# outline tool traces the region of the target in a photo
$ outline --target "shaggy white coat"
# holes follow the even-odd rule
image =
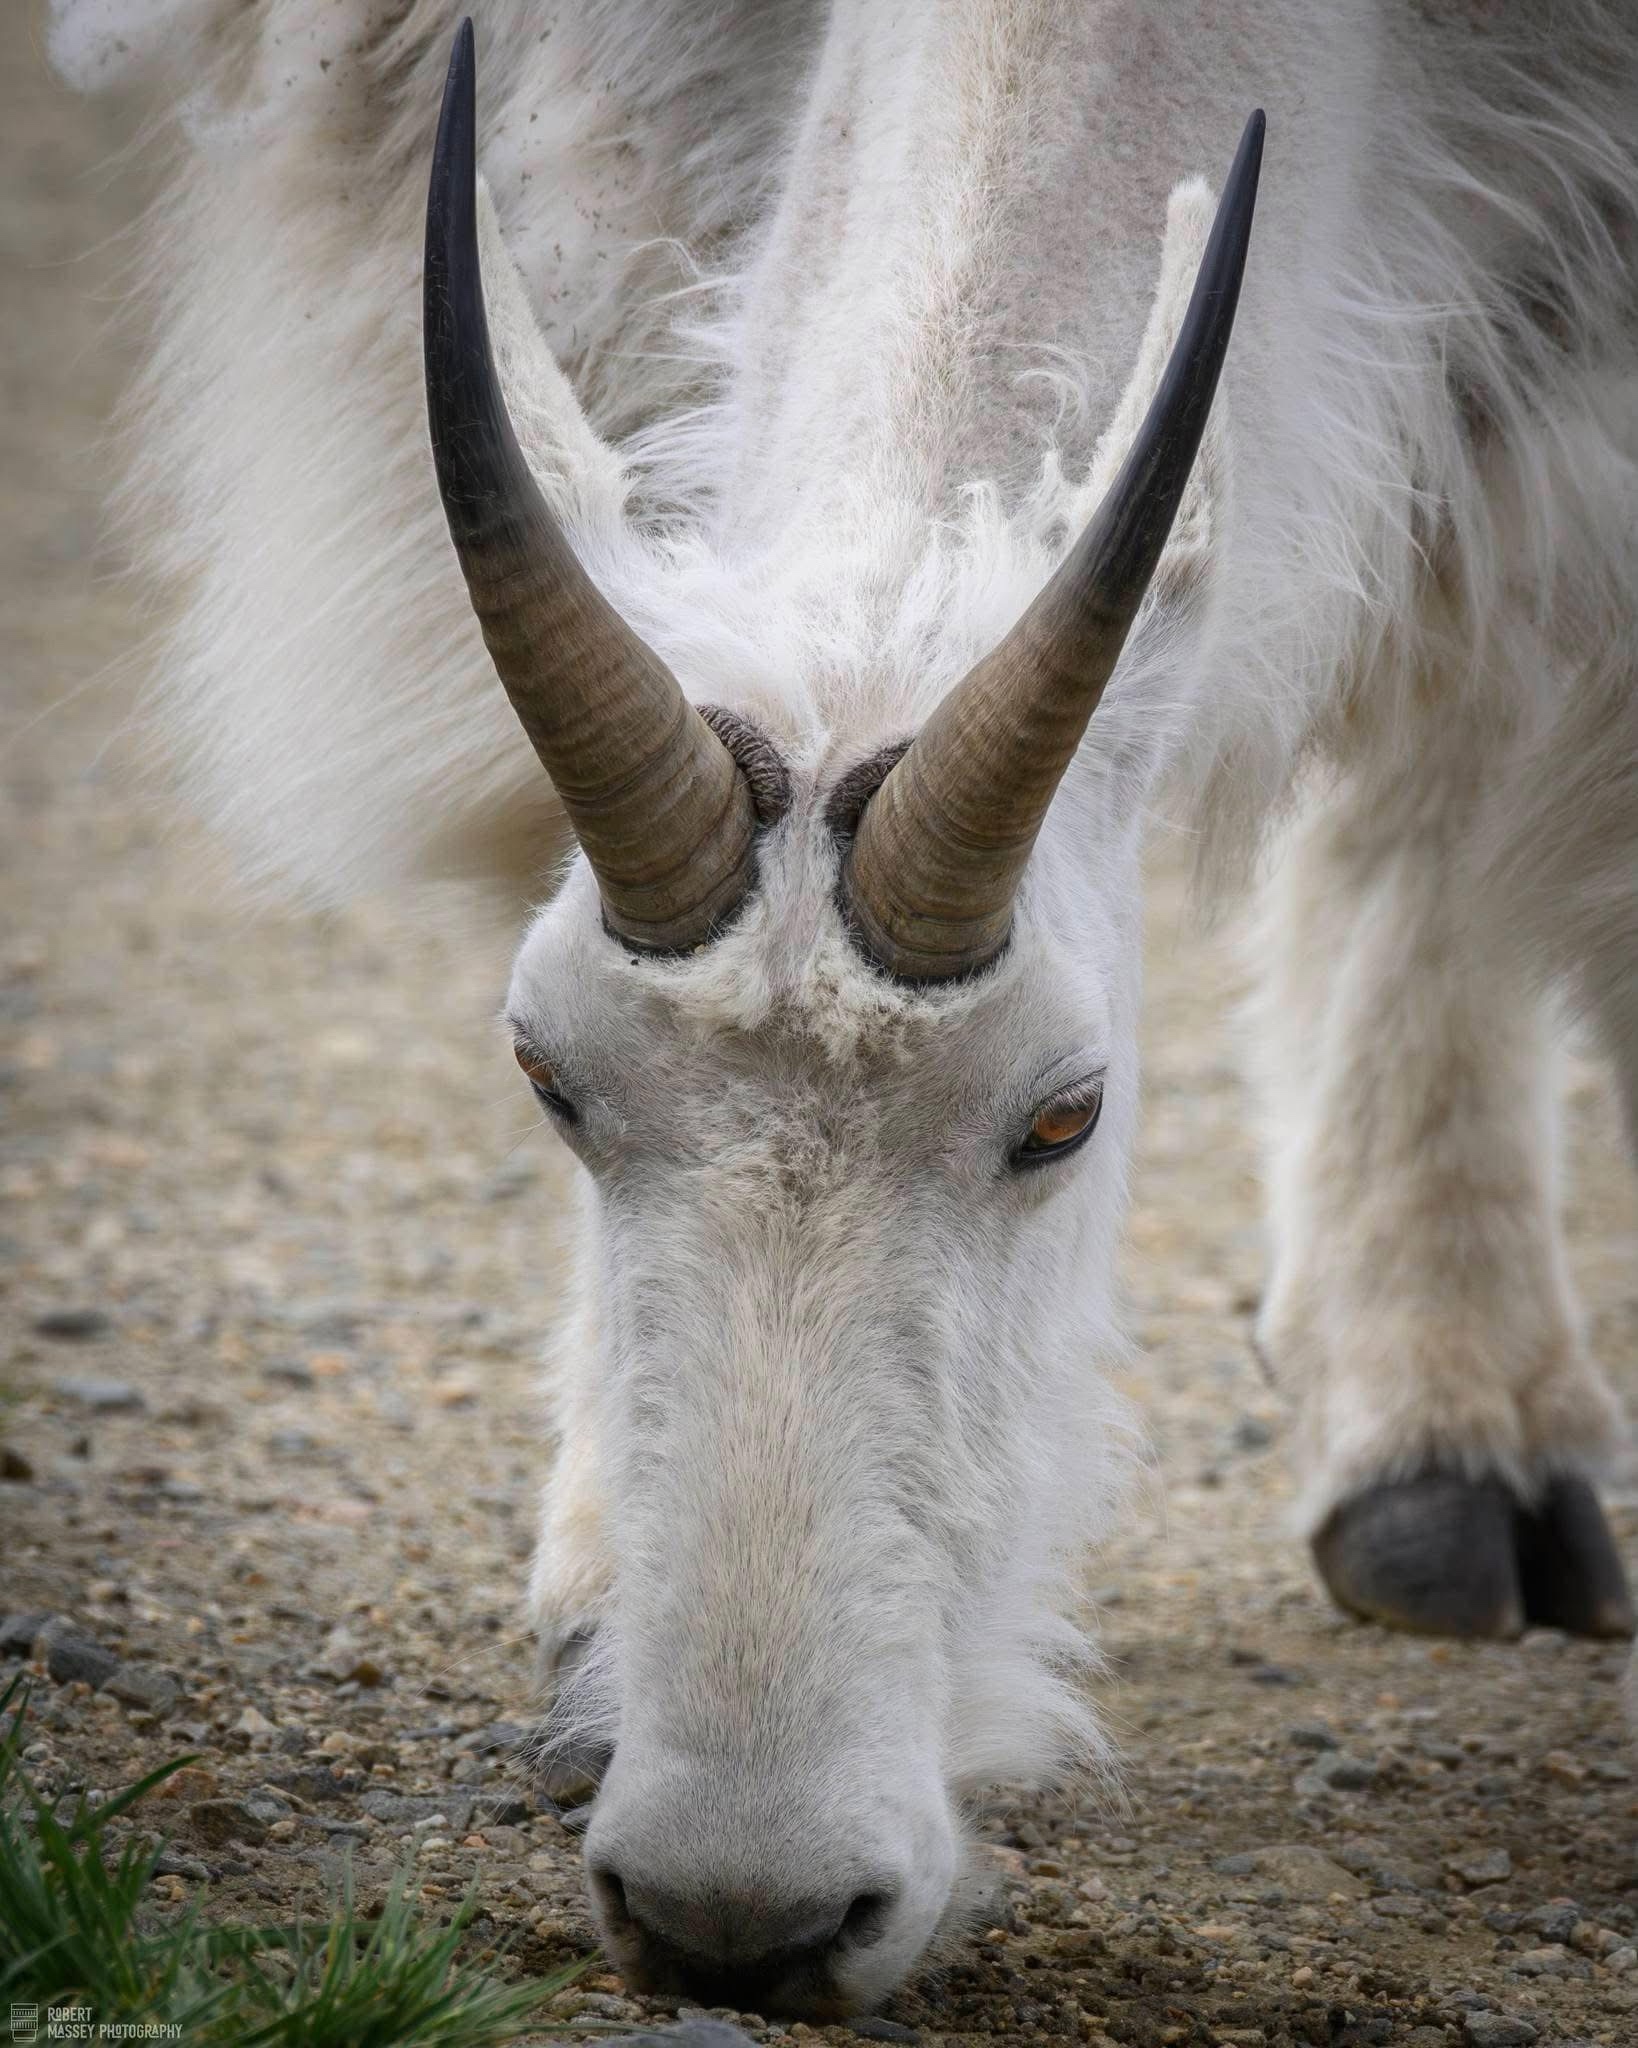
[[[1065,1683],[1065,1562],[1109,1514],[1121,1431],[1095,1374],[1115,1343],[1109,1285],[1135,1101],[1139,832],[1165,776],[1187,809],[1209,883],[1229,875],[1304,800],[1262,927],[1275,1264],[1260,1335],[1297,1406],[1308,1523],[1357,1486],[1438,1453],[1518,1480],[1597,1463],[1618,1419],[1581,1342],[1555,1227],[1544,988],[1566,988],[1604,1030],[1638,1122],[1638,19],[1613,0],[1422,7],[1409,0],[1085,0],[592,1],[564,8],[494,2],[477,15],[486,280],[504,385],[535,469],[600,585],[696,695],[760,719],[791,759],[799,796],[750,913],[706,957],[633,975],[600,937],[578,863],[520,954],[511,1010],[602,1106],[581,1131],[586,1254],[554,1381],[563,1438],[534,1586],[546,1636],[605,1623],[584,1696],[623,1732],[606,1834],[637,1800],[628,1759],[714,1725],[787,1804],[721,1826],[779,1847],[814,1819],[797,1782],[899,1811],[915,1909],[884,1968],[926,1939],[951,1867],[940,1788],[1038,1771],[1093,1734]],[[162,651],[156,721],[255,875],[324,902],[413,875],[478,874],[521,903],[564,868],[563,820],[493,678],[449,550],[424,442],[417,295],[424,175],[455,5],[62,0],[54,55],[82,84],[147,67],[180,108],[181,168],[143,238],[157,317],[139,390],[130,530],[183,603]],[[1206,451],[1146,616],[1044,830],[1006,963],[970,991],[905,997],[852,958],[835,923],[823,787],[882,739],[902,735],[1013,621],[1091,511],[1155,382],[1240,124],[1267,106],[1269,155],[1240,318]],[[1073,1187],[998,1192],[987,1134],[1063,1059],[1108,1065],[1108,1107]],[[790,1650],[758,1708],[745,1628]],[[711,1855],[684,1800],[654,1855]]]

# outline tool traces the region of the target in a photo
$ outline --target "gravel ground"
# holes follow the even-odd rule
[[[571,1836],[519,1783],[508,1750],[528,1709],[529,1657],[518,1614],[538,1468],[530,1361],[554,1291],[553,1200],[564,1166],[532,1123],[488,1018],[501,987],[506,941],[420,904],[309,921],[251,921],[184,822],[142,792],[130,765],[128,668],[144,627],[95,535],[121,345],[105,332],[118,264],[106,241],[141,203],[141,180],[121,156],[137,110],[67,101],[17,43],[0,63],[6,327],[0,349],[0,582],[7,684],[0,768],[0,1316],[0,1679],[22,1659],[38,1675],[35,1771],[52,1788],[112,1787],[185,1748],[200,1758],[153,1808],[171,1839],[157,1900],[253,1915],[318,1897],[348,1856],[367,1899],[409,1858],[428,1909],[444,1910],[475,1882],[490,1926],[541,1969],[591,1948]],[[1630,2044],[1638,2040],[1638,1777],[1619,1719],[1619,1651],[1538,1633],[1513,1649],[1424,1643],[1341,1621],[1285,1530],[1284,1419],[1247,1342],[1261,1267],[1253,1152],[1231,1045],[1232,964],[1182,920],[1176,863],[1161,849],[1152,948],[1149,1105],[1127,1272],[1142,1354],[1130,1388],[1152,1424],[1159,1478],[1097,1570],[1112,1668],[1103,1703],[1127,1758],[1127,1812],[1029,1801],[983,1823],[998,1882],[993,1926],[879,2020],[796,2037],[1194,2043]],[[1630,1390],[1638,1379],[1638,1213],[1602,1071],[1578,1057],[1566,1070],[1569,1240],[1596,1351]],[[660,2010],[593,1968],[562,2009],[626,2019]],[[1609,1497],[1618,1538],[1638,1564],[1638,1465],[1625,1464]]]

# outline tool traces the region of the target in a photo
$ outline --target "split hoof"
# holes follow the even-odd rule
[[[1514,1499],[1497,1479],[1473,1480],[1437,1470],[1370,1489],[1337,1507],[1312,1542],[1321,1576],[1338,1605],[1362,1617],[1408,1631],[1443,1636],[1508,1640],[1520,1636],[1527,1621],[1514,1538]]]
[[[1533,1625],[1557,1628],[1586,1637],[1626,1639],[1635,1633],[1635,1613],[1623,1566],[1596,1498],[1584,1479],[1572,1477],[1553,1480],[1534,1507],[1518,1510],[1517,1553],[1527,1619]]]
[[[1590,1637],[1629,1637],[1635,1632],[1634,1610],[1619,1556],[1591,1488],[1579,1477],[1553,1480],[1535,1505],[1522,1504],[1497,1477],[1474,1480],[1437,1469],[1368,1490],[1336,1509],[1313,1541],[1313,1552],[1322,1577],[1340,1606],[1365,1618],[1412,1632],[1478,1639],[1513,1640],[1529,1625],[1553,1627]]]

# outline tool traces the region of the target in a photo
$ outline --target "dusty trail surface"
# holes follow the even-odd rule
[[[38,1773],[53,1786],[111,1787],[186,1747],[202,1761],[154,1811],[174,1837],[160,1896],[247,1916],[316,1896],[349,1854],[366,1897],[409,1858],[426,1906],[443,1911],[470,1885],[531,1967],[588,1947],[573,1838],[514,1782],[505,1749],[529,1695],[518,1609],[538,1474],[531,1358],[555,1288],[554,1159],[492,1034],[506,945],[414,906],[318,921],[251,922],[181,825],[139,794],[128,763],[129,694],[103,673],[142,628],[96,537],[107,411],[129,347],[106,334],[118,265],[105,243],[143,196],[123,150],[140,109],[83,106],[55,90],[25,38],[0,57],[5,328],[0,351],[0,595],[6,618],[0,797],[0,1318],[1,1678],[38,1644]],[[1247,1106],[1231,1060],[1231,962],[1182,924],[1173,863],[1160,859],[1154,901],[1147,1121],[1127,1274],[1142,1351],[1130,1388],[1151,1425],[1163,1478],[1098,1567],[1113,1671],[1105,1702],[1130,1768],[1127,1817],[1036,1803],[987,1825],[1001,1886],[994,1925],[940,1980],[896,2001],[876,2037],[1261,2044],[1638,2042],[1638,1781],[1620,1729],[1617,1651],[1538,1634],[1516,1648],[1460,1648],[1345,1625],[1327,1606],[1284,1528],[1283,1415],[1247,1344],[1261,1261]],[[1638,1382],[1638,1218],[1601,1071],[1579,1059],[1567,1071],[1567,1228],[1596,1350],[1630,1391]],[[1611,1496],[1617,1534],[1638,1566],[1638,1466],[1626,1465]],[[616,1978],[593,1973],[563,2009],[636,2017]]]

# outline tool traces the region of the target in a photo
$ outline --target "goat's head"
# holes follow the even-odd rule
[[[741,717],[701,709],[592,585],[545,504],[515,441],[489,354],[475,234],[471,31],[458,43],[439,134],[428,229],[426,351],[432,436],[450,529],[495,666],[577,832],[582,858],[522,945],[509,1000],[521,1064],[585,1170],[597,1245],[587,1340],[598,1347],[598,1453],[613,1510],[614,1596],[584,1682],[603,1693],[613,1745],[585,1852],[595,1904],[615,1956],[635,1979],[766,2010],[844,2011],[869,2004],[903,1978],[951,1909],[963,1788],[1048,1762],[1085,1723],[1063,1668],[1075,1639],[1054,1580],[1104,1435],[1091,1357],[1108,1338],[1108,1286],[1134,1114],[1138,918],[1134,821],[1094,842],[1086,807],[1043,831],[1158,560],[1198,446],[1232,321],[1256,181],[1261,123],[1248,128],[1160,395],[1104,507],[1010,636],[959,683],[912,740],[867,759],[785,758]]]

